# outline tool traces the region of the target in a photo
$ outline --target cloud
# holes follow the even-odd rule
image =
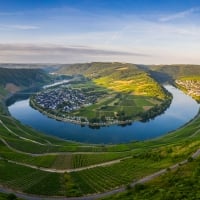
[[[33,30],[41,28],[39,26],[29,25],[23,25],[17,24],[13,24],[11,25],[0,25],[0,28],[3,29],[9,29],[24,30]]]
[[[150,57],[150,55],[134,52],[112,50],[106,49],[102,49],[86,46],[73,46],[47,45],[41,44],[36,45],[30,44],[0,44],[0,58],[2,62],[41,62],[46,63],[50,62],[65,63],[83,62],[98,61],[123,61],[127,58],[146,57]]]
[[[9,25],[11,26],[7,26],[14,29],[25,30],[30,30],[39,29],[40,27],[39,26],[25,25]]]
[[[0,53],[5,52],[11,52],[9,53],[15,52],[19,52],[24,53],[22,52],[31,53],[29,54],[34,53],[32,54],[39,53],[47,53],[52,54],[50,53],[59,54],[69,54],[95,55],[107,56],[110,55],[117,56],[121,55],[126,56],[149,56],[149,55],[138,53],[128,52],[122,51],[108,50],[100,49],[84,46],[68,46],[48,45],[34,45],[28,44],[30,45],[18,44],[0,44]]]
[[[176,13],[171,15],[165,16],[159,19],[159,21],[164,22],[172,21],[178,19],[184,18],[194,13],[199,11],[200,9],[200,8],[193,8],[180,12]]]

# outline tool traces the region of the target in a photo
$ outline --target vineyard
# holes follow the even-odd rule
[[[117,188],[125,188],[125,192],[108,198],[107,199],[166,199],[163,195],[164,193],[168,199],[173,199],[173,195],[178,199],[184,199],[184,195],[187,196],[186,192],[191,191],[190,199],[199,199],[199,179],[200,174],[199,165],[200,160],[190,157],[199,149],[200,143],[200,132],[199,130],[200,118],[199,114],[184,126],[177,130],[167,134],[162,137],[146,141],[134,141],[126,144],[108,145],[100,144],[102,145],[84,144],[75,142],[67,141],[40,133],[27,126],[25,126],[8,115],[0,113],[0,188],[6,189],[8,188],[12,189],[14,193],[18,191],[27,194],[42,195],[47,196],[70,197],[87,196],[101,193],[111,191]],[[129,106],[133,105],[138,108],[147,109],[144,105],[152,106],[160,103],[161,100],[146,95],[144,99],[139,95],[135,96],[128,94],[122,93],[115,98],[116,94],[111,93],[110,98],[106,98],[100,101],[98,105],[93,105],[94,109],[98,108],[98,112],[101,110],[113,112],[113,108],[118,106],[124,109]],[[110,82],[94,73],[94,68],[89,70],[87,65],[86,75],[92,78],[98,85],[99,90],[103,87],[113,87],[112,89],[118,92],[126,88],[126,82],[121,83],[119,88],[115,82]],[[159,177],[149,183],[136,185],[133,189],[130,184],[163,169],[168,173]],[[116,78],[125,74],[121,72],[129,68],[125,68],[121,66],[115,69],[116,73],[114,77],[106,77],[109,78]],[[141,82],[147,79],[146,75],[139,73],[137,68],[132,67],[136,69],[130,72],[141,78]],[[138,84],[136,92],[146,92]],[[0,199],[9,198],[9,195],[0,194]],[[170,166],[177,164],[177,169],[171,170]],[[189,161],[183,165],[179,163],[185,160]],[[106,69],[103,67],[101,73],[106,73]],[[75,85],[78,87],[84,88],[83,85]],[[106,101],[107,107],[102,107]],[[194,194],[193,189],[198,192]],[[151,86],[151,79],[148,79]],[[127,113],[131,114],[128,108]],[[94,83],[90,83],[92,88]],[[176,192],[177,187],[179,192]]]
[[[74,167],[90,166],[95,163],[102,162],[113,159],[124,158],[119,162],[108,166],[94,167],[89,169],[85,169],[68,173],[50,173],[38,169],[34,169],[8,162],[5,158],[0,161],[0,179],[4,184],[6,186],[29,193],[47,195],[57,195],[76,196],[97,193],[107,191],[111,189],[119,187],[123,185],[125,186],[147,175],[168,167],[177,162],[187,158],[199,147],[200,142],[195,140],[200,137],[194,136],[194,139],[189,140],[183,140],[181,144],[177,143],[168,145],[163,145],[155,147],[142,148],[132,152],[120,153],[103,153],[95,155],[93,154],[76,154],[68,156],[62,155],[50,158],[48,156],[44,156],[43,161],[40,161],[44,165],[45,161],[52,167],[59,169],[67,168]],[[195,128],[194,124],[199,122],[199,120],[188,126],[191,130]],[[39,164],[39,160],[40,158],[36,158],[31,164]],[[18,159],[22,162],[25,158],[21,155]],[[1,150],[7,149],[1,143]],[[12,159],[14,161],[14,154]]]

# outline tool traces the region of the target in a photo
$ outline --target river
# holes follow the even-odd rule
[[[47,134],[55,136],[69,140],[87,143],[106,144],[112,144],[123,143],[132,141],[145,140],[154,138],[163,135],[176,129],[182,126],[193,118],[198,113],[200,106],[197,102],[187,95],[178,89],[170,85],[166,85],[165,88],[173,95],[173,99],[171,104],[169,108],[162,114],[147,122],[135,122],[130,125],[124,127],[116,125],[111,126],[107,127],[102,127],[99,129],[92,129],[88,127],[82,127],[79,125],[58,121],[54,119],[49,118],[38,111],[29,106],[29,99],[17,101],[8,107],[9,111],[13,117],[20,121],[24,124],[32,127],[38,130]]]

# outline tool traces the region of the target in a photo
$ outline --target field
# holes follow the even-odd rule
[[[126,93],[127,92],[123,93],[116,92],[110,89],[109,90],[101,87],[101,92],[104,91],[104,95],[97,100],[99,101],[95,104],[87,107],[85,107],[73,113],[76,116],[86,116],[89,120],[90,121],[95,118],[99,119],[100,120],[108,118],[115,119],[119,119],[124,120],[128,119],[132,120],[140,116],[140,113],[144,112],[145,108],[150,108],[158,104],[161,104],[159,100],[155,101],[153,97],[151,97],[137,96]],[[99,91],[94,84],[88,84],[84,85],[83,83],[82,88],[80,84],[77,86],[73,86],[75,87],[79,87],[79,89],[86,87],[91,89],[94,93],[98,93]],[[121,118],[120,117],[121,114]]]

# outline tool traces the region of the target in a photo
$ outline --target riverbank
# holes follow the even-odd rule
[[[43,114],[51,118],[59,121],[68,122],[79,125],[86,126],[97,127],[101,127],[113,125],[127,125],[132,123],[133,122],[135,121],[131,120],[127,120],[123,121],[115,120],[111,122],[106,122],[92,123],[87,121],[83,122],[79,119],[81,119],[81,117],[76,117],[68,116],[64,118],[65,117],[60,117],[52,114],[42,109],[38,106],[36,105],[32,99],[30,99],[30,106],[35,109],[42,113]]]
[[[123,112],[123,117],[117,115],[122,115],[117,112],[112,111],[115,113],[115,117],[104,116],[99,119],[97,118],[90,120],[86,117],[88,116],[79,116],[71,114],[65,115],[69,112],[64,113],[57,111],[59,110],[46,109],[37,102],[34,96],[31,97],[29,101],[31,107],[37,110],[43,114],[49,117],[60,121],[67,122],[83,126],[96,127],[102,127],[114,125],[119,125],[123,126],[130,125],[134,122],[137,121],[144,121],[142,122],[148,121],[163,113],[170,105],[172,100],[172,96],[166,89],[167,97],[169,97],[159,104],[154,105],[153,107],[151,106],[142,106],[146,108],[141,112],[137,114],[131,118],[129,115],[128,119],[119,120],[122,118],[127,118],[124,110]],[[107,105],[103,105],[102,107],[107,107]],[[94,105],[91,106],[95,106],[95,103]],[[129,108],[132,109],[132,107]]]
[[[22,123],[30,126],[37,130],[41,131],[45,133],[65,139],[79,142],[83,143],[104,144],[112,144],[127,143],[133,141],[146,140],[161,136],[175,130],[179,128],[195,117],[199,109],[199,104],[190,97],[185,94],[181,91],[172,86],[167,86],[167,89],[172,93],[174,97],[170,106],[164,113],[158,116],[151,120],[145,122],[135,121],[131,124],[125,125],[117,125],[97,127],[91,127],[73,123],[69,122],[64,122],[59,119],[50,118],[46,115],[36,110],[31,107],[28,99],[17,102],[10,106],[9,105],[9,110],[12,116],[17,119]]]

